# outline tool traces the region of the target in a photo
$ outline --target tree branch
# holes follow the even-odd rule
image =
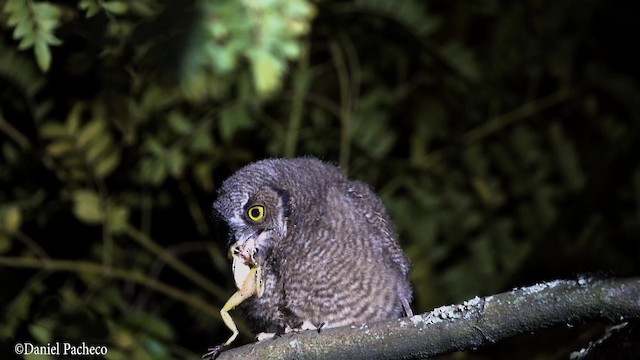
[[[350,359],[419,359],[452,352],[477,348],[515,335],[537,331],[556,325],[595,322],[617,323],[640,318],[640,278],[622,279],[597,279],[582,278],[575,280],[557,280],[482,298],[476,297],[461,304],[441,307],[427,313],[411,317],[368,324],[327,329],[318,334],[314,331],[306,331],[296,334],[289,334],[273,339],[247,345],[224,352],[217,359]]]
[[[140,284],[173,298],[202,311],[208,315],[220,319],[219,309],[214,306],[210,305],[200,298],[196,296],[157,280],[150,278],[139,272],[124,269],[108,267],[98,263],[67,260],[40,259],[24,257],[10,257],[0,256],[0,266],[6,266],[18,268],[30,268],[39,270],[56,271],[64,271],[78,273],[93,273],[109,277],[122,279]]]
[[[202,275],[179,259],[163,249],[160,245],[155,242],[148,236],[142,232],[131,226],[126,229],[126,234],[136,241],[147,250],[158,257],[171,267],[210,293],[214,295],[220,300],[225,301],[228,297],[228,293],[218,285],[210,281]]]

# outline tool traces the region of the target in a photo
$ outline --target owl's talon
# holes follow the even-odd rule
[[[302,325],[300,326],[300,330],[317,330],[320,328],[318,327],[309,321],[304,321]]]
[[[319,333],[323,330],[329,327],[328,321],[327,323],[326,321],[319,324],[318,324],[317,328],[317,332]]]
[[[262,332],[257,334],[256,339],[259,342],[265,340],[274,338],[276,335],[276,333],[270,333]]]
[[[320,330],[320,328],[314,325],[309,321],[306,320],[294,326],[293,328],[288,325],[285,327],[284,332],[285,334],[293,332],[296,333],[308,330]],[[326,323],[322,323],[321,325],[322,325]]]

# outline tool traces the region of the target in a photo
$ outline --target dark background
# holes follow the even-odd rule
[[[59,1],[50,3],[7,0],[0,5],[0,158],[0,303],[5,310],[0,321],[0,350],[10,355],[16,341],[107,344],[110,358],[198,358],[208,347],[224,340],[230,334],[215,315],[234,288],[225,254],[226,230],[209,214],[217,185],[239,167],[261,158],[313,155],[340,166],[349,176],[369,183],[381,197],[394,219],[402,246],[411,260],[416,312],[551,279],[587,276],[638,276],[640,266],[640,98],[637,43],[640,9],[638,1],[574,0],[488,1],[394,0],[346,1],[276,1],[254,8],[237,1]],[[564,358],[601,336],[601,325],[549,329],[454,358]],[[211,291],[158,258],[178,258],[223,290]],[[145,285],[153,279],[208,303],[209,313],[192,300],[184,301]],[[136,240],[136,234],[145,234],[161,248],[155,254]],[[131,272],[116,278],[105,276],[111,267]],[[87,273],[87,263],[98,266],[98,273]],[[145,276],[143,281],[132,280],[132,272]],[[238,343],[252,340],[245,331]],[[233,316],[242,323],[241,310]]]

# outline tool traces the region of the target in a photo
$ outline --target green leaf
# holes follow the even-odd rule
[[[211,63],[217,74],[221,75],[225,75],[231,73],[235,69],[238,62],[238,52],[235,48],[218,46],[217,44],[212,43],[210,44],[206,44],[204,49],[205,53],[209,56]]]
[[[6,236],[0,235],[0,254],[3,254],[11,250],[12,244],[12,239]],[[2,335],[0,332],[0,337],[2,337]]]
[[[32,4],[32,9],[36,16],[35,17],[36,21],[40,24],[49,22],[53,22],[57,21],[58,17],[60,16],[61,12],[58,6],[52,4],[47,2],[38,2]]]
[[[73,210],[74,215],[80,220],[86,223],[93,224],[101,223],[104,217],[102,209],[100,197],[94,191],[88,190],[77,190],[73,192],[72,197],[74,203]]]
[[[26,1],[22,0],[8,0],[4,7],[4,11],[10,15],[6,23],[10,26],[15,26],[22,23],[30,22],[30,12]]]
[[[68,310],[72,310],[78,306],[81,302],[79,298],[77,293],[70,288],[66,287],[59,289],[59,295],[63,304],[64,304],[65,308],[68,307]]]
[[[10,143],[6,142],[2,145],[2,155],[3,155],[7,165],[8,164],[9,164],[13,166],[18,165],[18,164],[21,160],[21,156],[20,152],[17,148],[17,147]]]
[[[244,106],[234,106],[227,110],[223,111],[220,115],[220,120],[219,125],[222,139],[226,141],[230,140],[236,132],[252,128],[254,126],[254,122]]]
[[[62,42],[54,36],[54,31],[59,25],[59,19],[61,12],[58,6],[45,2],[29,2],[23,1],[9,0],[3,9],[9,14],[7,22],[9,26],[15,26],[13,34],[13,38],[19,41],[18,49],[25,50],[33,46],[37,64],[43,72],[47,72],[51,64],[51,56],[49,45],[58,45]]]
[[[29,326],[29,331],[34,338],[39,342],[45,344],[52,340],[51,333],[52,328],[53,330],[54,324],[54,319],[50,318],[45,318],[40,320],[36,323]]]
[[[46,43],[53,46],[61,45],[62,44],[62,40],[61,40],[54,35],[52,34],[43,34],[42,38],[43,38]]]
[[[36,35],[33,33],[27,33],[20,41],[18,47],[19,50],[25,50],[33,46],[33,45],[36,41]]]
[[[206,98],[208,92],[209,80],[207,76],[203,73],[195,73],[190,76],[185,78],[181,85],[186,97],[192,100],[197,102],[201,101]]]
[[[31,33],[33,29],[32,24],[22,21],[24,22],[19,22],[14,30],[13,35],[14,36],[12,36],[14,40],[20,39],[27,35]]]
[[[46,152],[53,157],[57,157],[62,156],[74,150],[74,145],[70,139],[61,139],[63,140],[56,141],[50,144],[46,148]]]
[[[163,157],[166,151],[166,150],[160,141],[154,138],[150,138],[145,141],[144,146],[150,153],[158,157]]]
[[[113,144],[112,136],[101,136],[94,141],[89,143],[85,153],[85,158],[87,162],[92,163],[97,160],[100,156],[108,151],[113,151],[111,148]]]
[[[40,40],[36,40],[34,50],[37,62],[39,67],[43,72],[47,72],[49,70],[51,63],[51,54],[48,45],[45,41]]]
[[[212,172],[213,174],[213,166],[212,162],[209,161],[205,162],[200,162],[195,165],[193,169],[194,178],[195,180],[201,188],[209,192],[213,191],[214,186]]]
[[[78,101],[72,108],[67,116],[66,122],[65,124],[67,133],[72,135],[76,133],[80,127],[81,119],[83,113],[86,107],[84,103]]]
[[[95,0],[81,0],[78,4],[78,8],[86,11],[86,18],[89,18],[95,15],[100,11],[100,7],[97,1]]]
[[[183,114],[177,111],[174,111],[169,114],[167,119],[169,124],[173,130],[177,133],[182,135],[189,134],[192,130],[193,126],[192,125]]]
[[[94,172],[97,178],[103,178],[107,176],[116,168],[120,161],[120,156],[119,152],[115,151],[110,153],[104,158],[99,160],[95,167]]]
[[[127,229],[129,217],[129,209],[123,206],[112,205],[109,209],[108,216],[109,221],[108,222],[110,230],[115,234],[119,234],[124,232]]]
[[[280,87],[282,74],[284,70],[284,60],[276,58],[270,53],[263,51],[254,51],[250,57],[251,67],[253,78],[255,88],[259,95],[264,96],[272,93]]]
[[[281,49],[286,58],[293,59],[294,59],[300,56],[301,52],[301,48],[299,44],[297,42],[291,41],[287,41],[289,42],[283,42],[281,46],[283,47]]]
[[[159,11],[159,6],[161,5],[150,0],[146,0],[144,1],[137,1],[129,3],[130,8],[130,12],[136,15],[143,17],[150,17],[156,15]]]
[[[17,232],[20,228],[22,221],[22,214],[20,208],[14,205],[7,208],[2,219],[2,229],[10,234]]]
[[[0,338],[14,338],[19,325],[24,323],[31,313],[30,312],[34,298],[41,299],[40,295],[44,292],[44,285],[40,282],[33,281],[25,283],[23,288],[10,304],[12,305],[7,305],[5,311],[5,316],[3,320],[2,326],[0,326]]]
[[[212,149],[213,145],[213,139],[210,132],[206,131],[199,131],[195,133],[195,134],[190,144],[190,148],[194,151],[200,151],[204,152]]]
[[[184,155],[180,150],[175,149],[170,151],[166,154],[165,161],[166,167],[171,175],[174,177],[181,177],[183,173],[186,162],[186,159]]]
[[[105,122],[101,119],[94,119],[87,123],[82,129],[79,134],[77,138],[76,143],[78,147],[83,148],[91,141],[92,142],[98,136],[108,136],[101,133],[105,130]]]
[[[479,80],[482,76],[475,54],[468,48],[460,44],[453,43],[442,48],[442,53],[447,60],[449,65],[470,80],[473,81]]]
[[[67,133],[65,126],[59,123],[50,121],[50,122],[45,123],[39,128],[41,137],[50,139],[66,135]]]
[[[377,158],[383,158],[392,148],[396,141],[396,134],[387,125],[385,118],[375,113],[371,114],[362,114],[354,118],[354,141],[367,150],[372,157]]]
[[[116,15],[122,15],[127,13],[129,9],[128,5],[126,2],[122,1],[112,1],[106,2],[106,1],[101,4],[106,11]]]
[[[140,175],[143,181],[153,185],[159,185],[165,181],[167,174],[167,170],[164,163],[157,159],[143,159],[141,162],[140,171]]]
[[[127,301],[124,298],[120,288],[114,285],[115,284],[107,285],[104,284],[100,286],[101,290],[92,300],[92,308],[99,314],[108,318],[112,313],[114,309],[120,306],[119,304],[125,303]],[[75,304],[71,304],[72,308],[75,307]],[[101,249],[99,249],[101,256],[102,254]],[[109,224],[112,229],[113,232],[112,224]],[[109,215],[110,220],[112,215]]]

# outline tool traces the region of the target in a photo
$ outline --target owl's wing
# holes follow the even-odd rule
[[[347,187],[347,193],[352,202],[355,204],[355,210],[365,213],[365,218],[372,224],[371,229],[378,232],[377,237],[381,251],[386,254],[385,258],[396,266],[404,277],[408,277],[409,267],[409,261],[397,241],[397,235],[391,219],[386,210],[382,202],[366,183],[355,181],[350,181]],[[399,289],[399,293],[402,311],[405,316],[413,316],[413,312],[410,306],[412,298],[412,292],[409,284],[407,286]]]
[[[409,263],[404,253],[396,240],[396,235],[394,226],[382,202],[375,194],[367,184],[357,181],[350,181],[346,186],[346,193],[349,201],[352,205],[352,210],[362,215],[371,225],[372,231],[377,231],[381,249],[386,252],[389,257],[401,270],[404,276],[408,276],[409,267]]]

